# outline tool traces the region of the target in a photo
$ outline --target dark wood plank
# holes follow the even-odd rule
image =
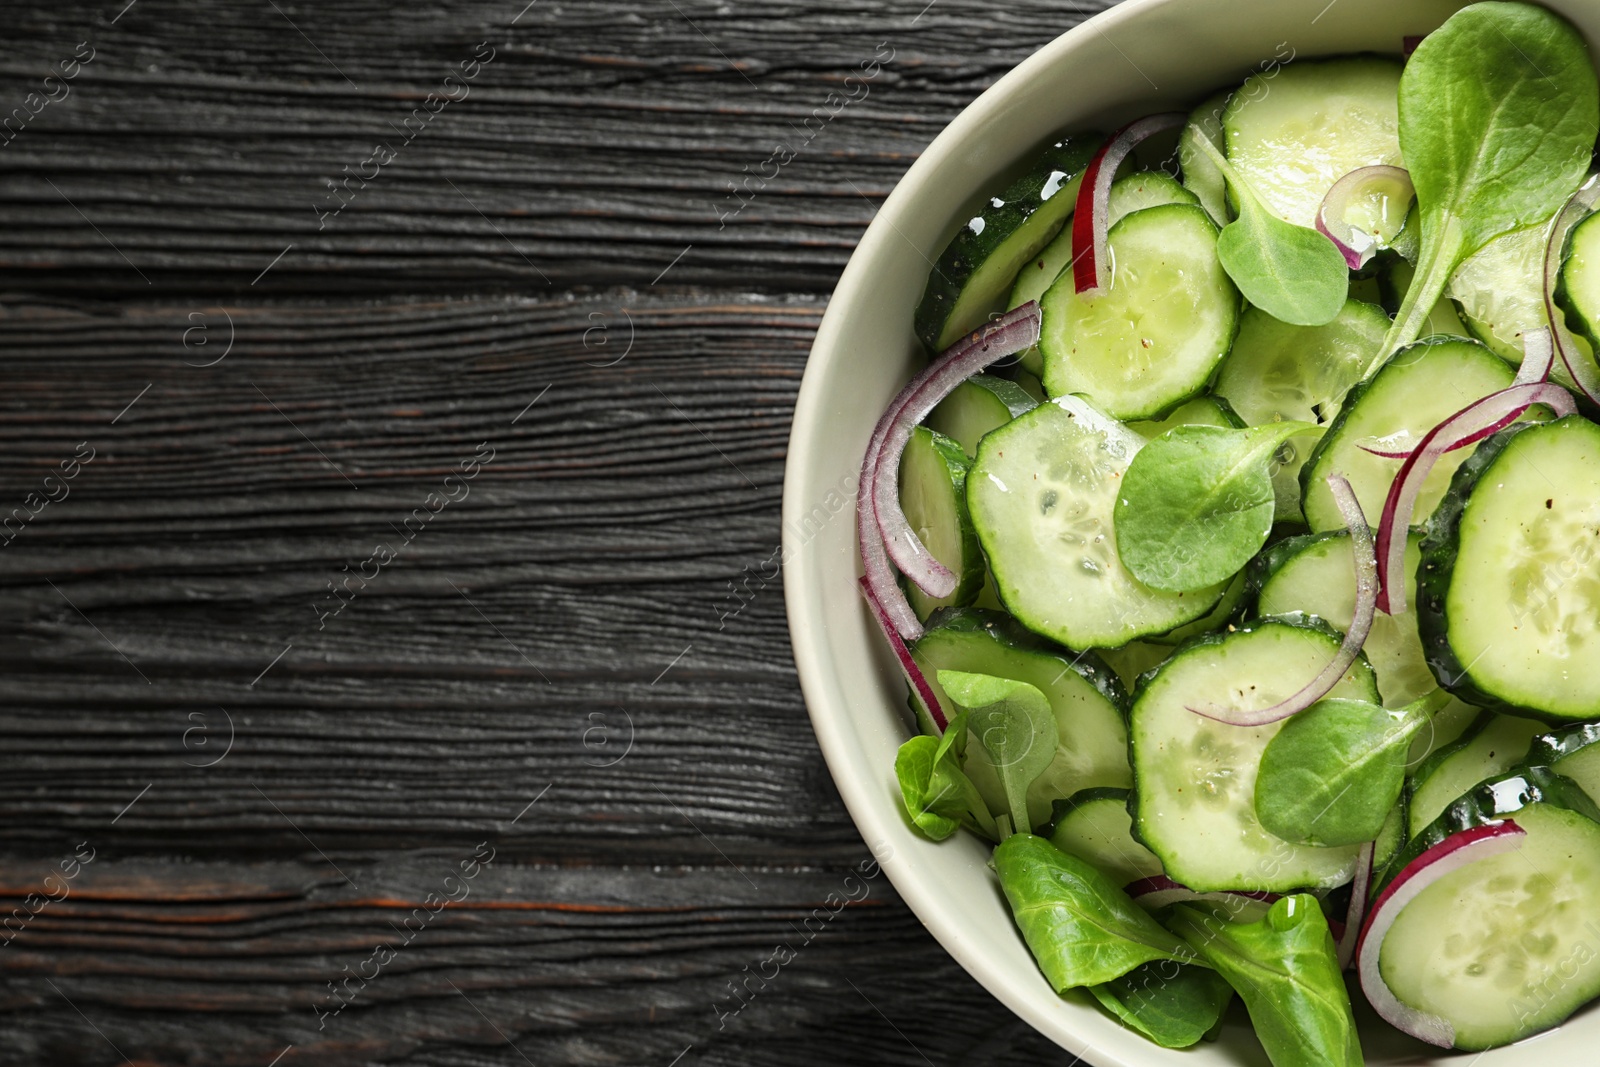
[[[85,41],[96,50],[65,98],[43,107],[0,153],[0,524],[0,711],[0,916],[31,906],[49,870],[87,841],[97,857],[0,952],[6,1064],[483,1064],[979,1064],[1069,1059],[981,992],[877,877],[739,1015],[720,1020],[730,986],[790,939],[867,856],[818,754],[794,679],[778,582],[757,578],[774,552],[790,410],[827,294],[874,209],[928,140],[996,76],[1101,3],[769,3],[380,5],[72,1],[11,11],[0,69],[0,119]],[[481,840],[497,854],[467,900],[443,909],[349,1008],[317,1027],[330,983],[361,964]],[[402,124],[482,41],[495,57],[413,138]],[[430,495],[484,445],[494,450],[461,498],[421,525]],[[336,615],[327,590],[382,545],[398,550]],[[328,190],[382,141],[397,151],[364,186]],[[797,152],[776,174],[756,178],[779,143]],[[61,463],[93,453],[61,492]],[[831,115],[829,93],[859,95]],[[893,55],[864,83],[862,63]]]

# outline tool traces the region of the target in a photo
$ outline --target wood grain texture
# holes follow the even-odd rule
[[[929,938],[882,877],[860,878],[867,855],[818,754],[794,677],[779,584],[762,565],[777,550],[782,473],[793,401],[828,293],[876,206],[931,137],[997,76],[1101,4],[767,2],[344,4],[115,2],[22,5],[0,56],[0,118],[21,106],[0,147],[0,914],[33,914],[0,950],[0,1017],[7,1065],[350,1064],[973,1064],[1070,1061],[989,997]],[[464,899],[441,909],[336,1016],[329,986],[363,966],[482,841],[495,855]],[[786,943],[798,951],[735,1016],[731,988]],[[94,50],[60,100],[25,103],[81,44]],[[46,878],[81,845],[95,852],[61,899],[40,907]],[[889,53],[860,96],[826,121],[828,95]],[[731,194],[781,143],[800,149],[774,178]],[[447,88],[459,98],[405,122]]]

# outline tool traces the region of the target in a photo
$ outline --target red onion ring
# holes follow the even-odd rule
[[[876,426],[867,446],[858,483],[857,530],[864,570],[863,581],[875,606],[883,611],[893,631],[907,639],[919,638],[923,631],[921,624],[898,584],[879,530],[873,492],[879,458],[892,413],[898,410],[915,391],[916,379],[912,380],[893,399]]]
[[[1419,855],[1387,886],[1374,905],[1359,938],[1356,954],[1359,979],[1367,998],[1379,1015],[1397,1028],[1418,1039],[1447,1049],[1454,1046],[1454,1028],[1447,1020],[1401,1003],[1384,981],[1379,964],[1382,943],[1401,911],[1432,883],[1463,866],[1520,848],[1526,833],[1510,819],[1456,833]]]
[[[863,464],[863,475],[870,478],[871,507],[887,554],[901,572],[931,597],[949,596],[956,589],[956,576],[927,550],[910,526],[899,502],[898,479],[900,460],[915,426],[963,381],[997,361],[1032,347],[1040,339],[1040,311],[1034,301],[1009,311],[955,343],[913,379],[901,393],[902,399],[883,414]],[[897,628],[904,637],[919,635],[921,626],[906,627],[897,619]],[[874,576],[874,589],[888,606],[881,573]]]
[[[924,705],[941,733],[948,727],[948,720],[931,686],[912,657],[909,649],[896,631],[884,604],[878,599],[868,579],[864,576],[858,580],[866,600],[885,638],[893,650],[902,672],[918,698]]]
[[[1075,291],[1080,294],[1104,289],[1108,283],[1108,207],[1110,187],[1121,164],[1137,145],[1154,134],[1187,124],[1187,115],[1179,111],[1145,116],[1119,129],[1097,151],[1085,171],[1078,192],[1072,223],[1072,244]]]
[[[1408,171],[1398,167],[1383,165],[1374,165],[1359,168],[1344,175],[1331,186],[1317,212],[1315,228],[1329,238],[1340,251],[1351,270],[1361,269],[1373,257],[1379,246],[1375,238],[1350,226],[1345,214],[1353,198],[1385,185],[1392,186],[1391,194],[1397,199],[1415,200],[1415,190]]]
[[[1565,326],[1565,320],[1554,299],[1562,264],[1561,257],[1567,237],[1573,227],[1594,210],[1595,204],[1600,198],[1600,177],[1592,175],[1569,199],[1553,220],[1547,240],[1543,268],[1543,300],[1553,337],[1553,345],[1569,375],[1591,403],[1600,404],[1600,375],[1590,360],[1577,351],[1575,340]]]
[[[1349,968],[1353,960],[1368,899],[1376,842],[1366,842],[1358,853],[1357,864],[1352,884],[1352,893],[1343,928],[1337,944],[1337,959],[1341,970]]]
[[[1553,368],[1554,350],[1549,331],[1542,328],[1528,333],[1524,337],[1524,358],[1512,383],[1513,387],[1545,382]],[[1473,443],[1499,430],[1510,423],[1495,421],[1484,426],[1493,425],[1492,429],[1477,428],[1451,445],[1447,451]],[[1379,457],[1404,460],[1413,453],[1416,449],[1390,450],[1363,445],[1358,445],[1362,450]]]
[[[1378,537],[1379,609],[1391,615],[1405,612],[1407,604],[1404,582],[1390,579],[1403,573],[1407,535],[1422,484],[1439,459],[1448,452],[1475,443],[1512,424],[1534,403],[1549,407],[1558,418],[1575,413],[1576,406],[1571,394],[1557,384],[1541,382],[1509,387],[1472,403],[1433,428],[1407,456],[1391,484],[1383,508]]]
[[[1378,571],[1371,532],[1353,489],[1343,475],[1333,474],[1326,479],[1351,535],[1356,577],[1356,601],[1352,620],[1338,651],[1313,679],[1291,696],[1266,708],[1250,710],[1212,705],[1201,707],[1188,706],[1187,710],[1226,724],[1244,727],[1257,727],[1285,719],[1313,705],[1327,694],[1356,660],[1372,628],[1379,585]]]

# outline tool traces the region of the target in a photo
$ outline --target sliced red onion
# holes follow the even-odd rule
[[[864,576],[858,581],[874,616],[893,651],[904,676],[918,698],[924,705],[941,733],[947,728],[948,720],[931,686],[913,659],[907,646],[896,631],[884,604],[876,596],[869,580]]]
[[[1571,394],[1559,385],[1546,382],[1512,386],[1474,402],[1431,429],[1408,455],[1391,483],[1384,506],[1378,537],[1378,565],[1380,589],[1376,606],[1392,616],[1406,611],[1406,591],[1402,580],[1407,534],[1423,483],[1439,459],[1447,452],[1471,445],[1514,423],[1534,403],[1549,407],[1559,418],[1574,413],[1577,408]],[[1537,344],[1531,338],[1541,330],[1527,334],[1529,344]]]
[[[1554,352],[1550,331],[1542,328],[1524,335],[1524,358],[1514,379],[1512,386],[1536,384],[1545,382],[1553,368]],[[1494,428],[1486,430],[1479,428],[1460,438],[1446,450],[1453,450],[1475,442],[1502,428],[1510,423],[1492,420],[1483,424]],[[1384,458],[1405,460],[1416,449],[1392,450],[1363,444],[1358,446],[1365,452]]]
[[[1379,1015],[1403,1032],[1434,1045],[1450,1049],[1454,1044],[1454,1028],[1448,1020],[1406,1005],[1397,998],[1382,977],[1379,962],[1383,941],[1403,909],[1438,879],[1469,864],[1521,848],[1526,833],[1511,820],[1506,820],[1456,833],[1419,855],[1388,885],[1373,906],[1357,945],[1358,976],[1367,998]]]
[[[1352,621],[1337,652],[1315,677],[1293,695],[1268,707],[1254,710],[1214,705],[1187,708],[1192,712],[1233,726],[1258,727],[1285,719],[1313,705],[1327,694],[1356,660],[1372,628],[1379,585],[1378,574],[1371,533],[1360,505],[1348,480],[1335,473],[1326,480],[1351,535],[1356,579],[1356,599]]]
[[[1356,869],[1351,888],[1351,899],[1337,945],[1337,960],[1341,970],[1349,968],[1352,963],[1368,899],[1376,842],[1366,842],[1358,852]]]
[[[1576,341],[1566,328],[1564,318],[1554,299],[1561,268],[1561,257],[1567,237],[1573,227],[1594,210],[1596,202],[1600,200],[1600,175],[1591,175],[1569,199],[1551,224],[1544,256],[1543,299],[1553,336],[1553,346],[1572,380],[1592,403],[1600,404],[1600,376],[1592,362],[1577,350]]]
[[[875,428],[864,455],[858,487],[857,516],[858,537],[864,569],[863,581],[873,602],[881,609],[890,622],[889,629],[911,641],[922,635],[923,628],[897,581],[880,533],[873,493],[878,463],[891,417],[915,391],[916,379],[905,386],[891,402]]]
[[[1156,133],[1183,126],[1188,116],[1180,111],[1145,116],[1119,129],[1100,147],[1086,169],[1080,184],[1072,222],[1072,245],[1075,292],[1080,293],[1103,290],[1109,283],[1109,261],[1107,240],[1109,191],[1120,165],[1138,144]]]
[[[1540,328],[1523,334],[1524,356],[1513,382],[1513,386],[1542,383],[1548,380],[1552,368],[1555,353],[1550,329]]]
[[[1197,892],[1163,875],[1157,875],[1129,883],[1124,889],[1128,896],[1146,910],[1153,911],[1171,904],[1199,900],[1209,900],[1227,903],[1240,898],[1270,904],[1281,898],[1277,894],[1257,891],[1239,891]]]
[[[1415,199],[1415,190],[1408,171],[1398,167],[1383,165],[1373,165],[1359,168],[1344,175],[1330,187],[1317,213],[1315,228],[1329,238],[1340,251],[1350,269],[1355,270],[1365,266],[1380,247],[1379,239],[1373,234],[1357,229],[1348,221],[1347,211],[1357,197],[1374,194],[1390,198],[1403,205]],[[1403,224],[1406,212],[1402,209],[1399,216]]]
[[[900,571],[931,597],[945,597],[956,589],[956,576],[926,549],[909,525],[899,501],[898,476],[900,461],[914,427],[962,382],[997,361],[1032,347],[1039,340],[1041,319],[1037,303],[1030,302],[1008,312],[954,344],[909,383],[897,405],[892,405],[880,420],[881,437],[874,431],[877,453],[864,460],[863,473],[870,476],[871,505],[887,554]],[[921,632],[918,625],[911,634],[898,620],[899,632],[908,637]],[[875,580],[874,588],[882,599],[885,593]]]

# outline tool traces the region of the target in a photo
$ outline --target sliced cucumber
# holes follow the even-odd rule
[[[1341,410],[1302,469],[1302,506],[1312,530],[1339,529],[1345,525],[1326,483],[1327,476],[1337,472],[1349,480],[1370,524],[1377,525],[1391,483],[1402,461],[1378,456],[1364,450],[1362,444],[1400,451],[1414,446],[1433,426],[1471,402],[1510,385],[1515,372],[1479,342],[1435,336],[1401,349],[1371,378],[1351,390]],[[1412,521],[1419,524],[1429,517],[1443,497],[1456,467],[1467,457],[1465,449],[1442,456],[1422,485]]]
[[[1478,783],[1499,775],[1524,762],[1534,738],[1548,728],[1536,720],[1484,712],[1458,741],[1437,751],[1420,766],[1408,784],[1408,837],[1414,837],[1444,811],[1445,807]]]
[[[1391,256],[1378,273],[1376,279],[1384,308],[1392,315],[1397,312],[1414,277],[1414,266],[1405,259]],[[1469,338],[1474,336],[1460,318],[1453,303],[1442,295],[1436,303],[1419,335],[1425,337],[1440,334]]]
[[[1193,192],[1219,227],[1226,225],[1232,218],[1227,197],[1226,178],[1196,142],[1203,136],[1220,150],[1224,149],[1222,134],[1222,117],[1226,110],[1232,91],[1224,91],[1211,96],[1191,112],[1188,123],[1180,136],[1178,155],[1184,185]]]
[[[1055,823],[1048,836],[1057,847],[1091,863],[1120,886],[1164,873],[1160,861],[1133,837],[1127,803],[1129,794],[1126,789],[1097,788],[1082,791],[1055,806]]]
[[[1059,742],[1054,760],[1027,792],[1029,817],[1036,828],[1049,821],[1053,804],[1089,787],[1105,786],[1127,788],[1131,783],[1127,744],[1125,691],[1110,670],[1091,654],[1071,656],[1026,631],[1002,613],[959,608],[941,614],[910,651],[942,704],[949,705],[937,681],[938,670],[957,670],[1023,681],[1040,689],[1050,701],[1057,722]],[[1009,811],[1001,781],[981,744],[968,743],[963,768],[993,812]],[[925,732],[934,732],[923,708],[917,712]]]
[[[988,197],[977,214],[966,222],[946,246],[930,275],[914,320],[916,334],[932,352],[940,352],[985,321],[1002,304],[1020,270],[1054,239],[1072,212],[1082,174],[1103,139],[1098,133],[1067,136],[1050,145],[1026,173],[998,195]]]
[[[1130,422],[1128,426],[1147,440],[1152,440],[1179,426],[1198,425],[1214,426],[1226,428],[1242,428],[1245,424],[1226,401],[1212,396],[1201,396],[1185,402],[1163,419]]]
[[[1600,992],[1600,953],[1592,947],[1600,919],[1600,811],[1570,783],[1543,768],[1529,768],[1483,784],[1457,802],[1389,865],[1393,874],[1424,850],[1461,830],[1510,818],[1526,833],[1519,848],[1461,866],[1425,888],[1396,917],[1378,951],[1382,979],[1403,1004],[1450,1021],[1457,1049],[1478,1050],[1507,1044],[1556,1025]]]
[[[976,455],[978,441],[985,434],[1036,406],[1037,402],[1016,383],[996,376],[979,374],[962,383],[928,415],[924,425],[956,441],[968,456]]]
[[[1160,592],[1138,582],[1119,562],[1112,522],[1122,477],[1144,440],[1080,398],[1068,396],[1043,404],[984,437],[967,483],[971,513],[1001,601],[1018,621],[1033,631],[1075,649],[1118,646],[1148,634],[1162,633],[1207,614],[1224,592],[1225,583],[1187,594]],[[1143,214],[1179,209],[1159,207]]]
[[[1194,637],[1219,629],[1238,613],[1248,591],[1248,582],[1242,569],[1230,582],[1214,608],[1206,616],[1161,635],[1154,635],[1147,639],[1150,644],[1172,647],[1179,645]]]
[[[1341,640],[1329,628],[1305,619],[1275,618],[1190,642],[1146,678],[1133,704],[1130,733],[1136,789],[1134,834],[1161,860],[1168,876],[1197,891],[1238,890],[1283,892],[1308,886],[1330,888],[1351,879],[1358,847],[1322,848],[1289,844],[1260,827],[1254,804],[1255,781],[1262,752],[1283,723],[1253,728],[1230,726],[1193,713],[1188,707],[1210,703],[1267,705],[1287,697],[1315,676],[1337,651]],[[1329,694],[1376,701],[1378,696],[1372,668],[1361,658]]]
[[[1471,334],[1508,362],[1519,365],[1523,357],[1523,336],[1527,331],[1550,326],[1543,299],[1544,259],[1548,225],[1544,222],[1497,236],[1459,266],[1445,290]],[[1574,337],[1582,358],[1592,359],[1590,348],[1582,337]],[[1571,382],[1559,364],[1552,376],[1565,383]]]
[[[1125,216],[1144,209],[1170,204],[1186,204],[1199,206],[1201,202],[1195,193],[1186,188],[1175,178],[1161,171],[1143,171],[1127,175],[1115,181],[1109,192],[1107,215],[1108,227],[1113,226]]]
[[[1350,299],[1333,322],[1317,327],[1289,325],[1252,306],[1243,313],[1232,349],[1220,368],[1214,390],[1226,399],[1248,426],[1288,420],[1325,425],[1334,419],[1348,390],[1360,381],[1366,362],[1379,347],[1391,321],[1380,307]],[[1321,430],[1289,439],[1279,450],[1273,475],[1278,519],[1301,518],[1299,476],[1301,468],[1321,436]]]
[[[1398,87],[1402,64],[1386,58],[1360,56],[1317,61],[1296,62],[1252,75],[1234,92],[1223,118],[1226,155],[1254,191],[1283,218],[1298,225],[1312,227],[1326,193],[1338,179],[1353,170],[1370,165],[1402,165],[1398,133]]]
[[[1044,385],[1051,395],[1083,394],[1108,414],[1121,419],[1153,419],[1202,390],[1233,340],[1241,298],[1216,257],[1217,228],[1203,209],[1193,205],[1171,204],[1144,209],[1128,216],[1111,229],[1108,239],[1114,266],[1110,286],[1099,293],[1077,294],[1071,274],[1063,274],[1044,296],[1040,348],[1044,356]]]
[[[1137,172],[1114,182],[1110,191],[1108,206],[1108,226],[1114,226],[1123,216],[1144,208],[1173,203],[1197,204],[1196,197],[1171,177],[1161,172]],[[1023,265],[1018,274],[1007,305],[1010,310],[1030,301],[1039,301],[1071,262],[1073,255],[1072,227],[1064,226],[1059,234],[1029,262]],[[1043,360],[1039,346],[1034,345],[1017,357],[1022,369],[1037,376],[1043,374]]]
[[[1586,723],[1561,728],[1536,738],[1530,748],[1527,759],[1530,764],[1548,766],[1557,773],[1575,782],[1593,799],[1600,796],[1600,738],[1600,724]]]
[[[1049,398],[1044,390],[1042,382],[1036,372],[1031,372],[1027,369],[1018,369],[1016,381],[1027,395],[1041,404]]]
[[[1374,845],[1373,871],[1380,871],[1385,868],[1404,845],[1407,839],[1407,822],[1405,801],[1403,795],[1380,829]]]
[[[903,454],[899,472],[900,503],[909,523],[929,553],[957,575],[957,587],[951,595],[941,598],[930,597],[913,583],[907,582],[906,594],[918,617],[924,619],[938,608],[969,603],[978,595],[984,580],[985,564],[966,504],[966,483],[969,461],[961,446],[955,441],[924,426],[916,426]]]
[[[1136,640],[1118,648],[1102,648],[1096,650],[1103,660],[1117,675],[1128,691],[1135,692],[1143,676],[1167,659],[1173,652],[1173,646],[1158,643],[1153,640],[1147,641]]]
[[[1558,721],[1600,717],[1600,490],[1600,427],[1576,415],[1548,423],[1516,425],[1485,441],[1459,469],[1422,549],[1423,563],[1418,599],[1419,629],[1435,675],[1453,691],[1482,706],[1519,709]]]
[[[1572,229],[1567,240],[1566,256],[1561,270],[1557,298],[1565,312],[1568,324],[1581,333],[1591,347],[1600,346],[1600,220],[1600,212],[1589,216]]]
[[[1265,616],[1299,611],[1317,616],[1342,632],[1348,629],[1354,616],[1356,586],[1349,534],[1343,530],[1288,539],[1266,551],[1258,570],[1266,575],[1258,580],[1257,611]],[[1417,629],[1417,619],[1409,603],[1407,610],[1398,614],[1377,613],[1363,650],[1376,672],[1378,688],[1386,706],[1396,709],[1433,691],[1439,685],[1430,671]],[[1434,715],[1432,729],[1424,729],[1414,742],[1408,759],[1415,764],[1431,751],[1454,740],[1479,711],[1459,700],[1454,700]],[[1412,586],[1420,557],[1420,534],[1411,534],[1405,557],[1404,583]]]

